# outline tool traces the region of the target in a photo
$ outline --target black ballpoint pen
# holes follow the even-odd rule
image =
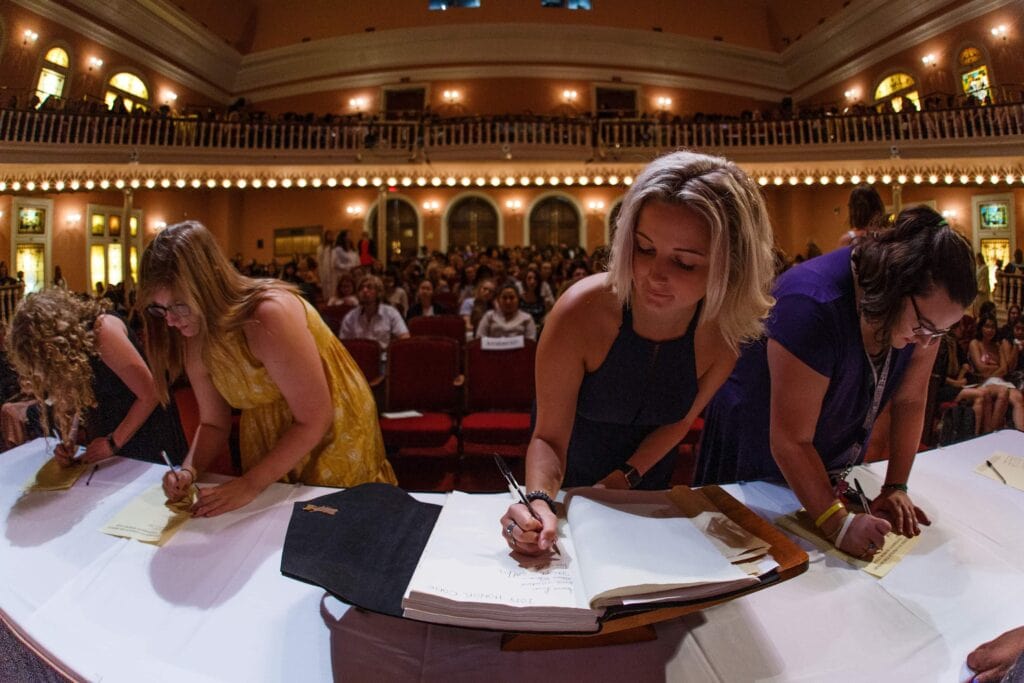
[[[870,504],[870,499],[868,499],[861,486],[858,479],[854,478],[854,487],[857,493],[864,512],[871,515]]]
[[[995,467],[990,460],[986,460],[986,465],[999,477],[1000,481],[1004,484],[1008,483],[1004,476]]]
[[[532,508],[528,499],[526,498],[513,474],[504,459],[498,454],[494,453],[493,455],[495,462],[506,481],[508,485],[510,493],[519,498],[521,503],[525,505],[530,514],[534,519],[543,523],[536,511]],[[562,555],[556,543],[553,542],[551,548],[556,554]]]

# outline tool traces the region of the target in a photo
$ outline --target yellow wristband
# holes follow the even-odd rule
[[[832,516],[841,509],[845,509],[844,503],[837,499],[832,505],[819,516],[815,522],[815,526],[819,528]]]

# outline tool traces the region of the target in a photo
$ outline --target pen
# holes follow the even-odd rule
[[[180,467],[173,465],[168,456],[165,450],[161,450],[161,456],[164,461],[172,472],[176,472],[180,470]]]
[[[86,481],[85,485],[88,486],[90,483],[93,476],[99,468],[99,464],[96,464],[90,473]]]
[[[493,456],[496,464],[507,483],[510,494],[515,498],[518,498],[520,503],[524,504],[532,517],[538,521],[542,521],[537,513],[533,510],[510,469],[505,461],[498,453],[494,453]],[[562,555],[556,543],[552,543],[551,549],[557,554]]]
[[[985,460],[986,464],[999,478],[1004,485],[1008,483],[1004,476],[998,471],[991,461]]]
[[[865,513],[871,514],[870,505],[870,499],[868,499],[861,486],[858,479],[854,478],[854,485],[860,501],[860,503]]]

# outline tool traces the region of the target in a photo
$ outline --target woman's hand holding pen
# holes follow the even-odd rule
[[[859,513],[847,513],[853,516],[846,529],[845,533],[840,533],[835,542],[836,547],[852,556],[867,560],[872,559],[877,552],[883,547],[885,536],[891,529],[890,523],[884,519],[871,514]],[[846,523],[845,516],[842,521],[845,527]]]
[[[198,500],[193,509],[192,514],[196,517],[211,517],[240,508],[252,501],[262,490],[251,483],[250,479],[244,475],[228,482],[217,486],[200,489]]]
[[[930,520],[923,511],[914,504],[907,493],[897,488],[888,488],[882,490],[881,494],[872,502],[871,507],[872,514],[890,522],[893,531],[907,537],[915,536],[920,534],[920,524],[930,525]]]
[[[60,442],[56,446],[53,454],[59,465],[63,467],[68,467],[79,462],[75,458],[77,451],[77,446],[74,444],[69,444],[64,442]]]
[[[537,521],[523,503],[512,504],[501,519],[503,537],[512,549],[527,555],[541,555],[550,552],[557,538],[557,517],[543,500],[536,500],[531,503],[531,508],[541,519]]]
[[[191,467],[185,466],[180,469],[173,470],[168,470],[164,475],[162,482],[164,492],[169,502],[173,503],[180,500],[189,494],[191,487],[195,482],[196,471]]]
[[[107,437],[103,436],[92,439],[87,445],[85,452],[80,459],[82,463],[91,464],[101,461],[113,456],[114,454]]]

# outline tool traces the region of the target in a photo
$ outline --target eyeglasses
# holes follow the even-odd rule
[[[187,304],[181,303],[173,304],[169,306],[165,306],[151,302],[146,308],[147,313],[156,318],[166,318],[168,314],[172,314],[177,318],[181,319],[189,317],[192,313],[191,309]]]
[[[910,294],[910,298],[918,324],[911,330],[914,335],[924,341],[926,346],[935,342],[949,332],[949,328],[941,330],[936,330],[932,324],[927,319],[923,319],[920,312],[914,296]]]

